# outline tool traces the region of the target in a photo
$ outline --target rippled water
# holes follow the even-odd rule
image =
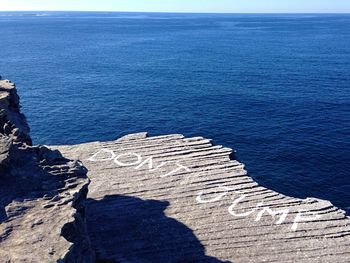
[[[181,133],[189,136],[198,135],[213,138],[214,142],[236,149],[238,158],[246,164],[251,176],[261,184],[283,193],[299,197],[313,196],[330,200],[350,212],[350,15],[243,15],[177,14],[103,13],[52,13],[36,16],[4,16],[3,12],[0,16],[0,74],[16,82],[21,96],[23,109],[29,120],[34,142],[46,144],[69,144],[97,140],[110,140],[131,132],[148,131],[151,135]]]

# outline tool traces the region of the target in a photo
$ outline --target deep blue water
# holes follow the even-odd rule
[[[181,133],[187,136],[199,135],[214,139],[215,143],[236,149],[238,158],[245,163],[251,176],[265,186],[283,193],[299,197],[311,196],[329,200],[350,212],[350,15],[247,15],[183,14],[103,13],[49,13],[48,16],[0,16],[0,74],[16,82],[22,100],[23,110],[29,121],[35,143],[50,144],[69,144],[97,140],[110,140],[131,132],[148,131],[151,135]]]

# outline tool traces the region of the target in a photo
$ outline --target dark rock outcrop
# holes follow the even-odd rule
[[[12,148],[12,140],[8,137],[1,134],[0,135],[0,170],[1,172],[1,168],[6,166],[9,164],[10,152]]]
[[[86,233],[85,216],[85,209],[84,205],[89,181],[86,175],[87,170],[80,162],[67,159],[62,156],[60,152],[51,150],[43,146],[33,146],[29,133],[29,129],[24,115],[20,113],[19,100],[15,87],[10,81],[0,80],[0,224],[0,262],[8,263],[27,262],[65,262],[84,263],[94,262],[94,254],[91,249],[89,239]]]
[[[0,80],[0,134],[2,134],[10,137],[16,142],[23,142],[28,145],[32,145],[32,141],[29,135],[30,130],[25,117],[20,111],[19,97],[17,93],[15,84],[14,84],[8,80]]]

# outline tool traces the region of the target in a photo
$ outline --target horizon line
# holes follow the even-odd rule
[[[156,13],[183,14],[350,14],[350,10],[349,12],[294,12],[273,12],[275,11],[267,12],[208,12],[186,11],[118,11],[112,10],[114,11],[94,10],[0,10],[0,12],[78,12],[85,13],[83,12],[90,13],[88,12],[103,13]]]

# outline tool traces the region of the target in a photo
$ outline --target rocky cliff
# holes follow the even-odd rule
[[[28,262],[94,262],[94,254],[91,249],[86,230],[84,201],[86,196],[89,180],[86,175],[87,169],[79,162],[65,158],[56,150],[51,150],[43,146],[32,146],[28,125],[24,116],[20,111],[19,100],[15,85],[6,80],[0,80],[0,224],[0,261],[5,263]]]
[[[333,206],[330,202],[313,198],[299,199],[283,195],[258,185],[247,173],[243,164],[234,159],[231,149],[212,144],[211,140],[200,137],[187,138],[178,134],[150,137],[145,133],[131,134],[111,142],[96,142],[66,146],[32,146],[27,123],[19,108],[19,101],[15,86],[8,81],[0,81],[0,262],[8,263],[27,262],[50,262],[149,263],[259,263],[263,262],[286,263],[342,263],[350,261],[350,220],[343,211]],[[90,184],[87,175],[86,166],[89,170]]]

